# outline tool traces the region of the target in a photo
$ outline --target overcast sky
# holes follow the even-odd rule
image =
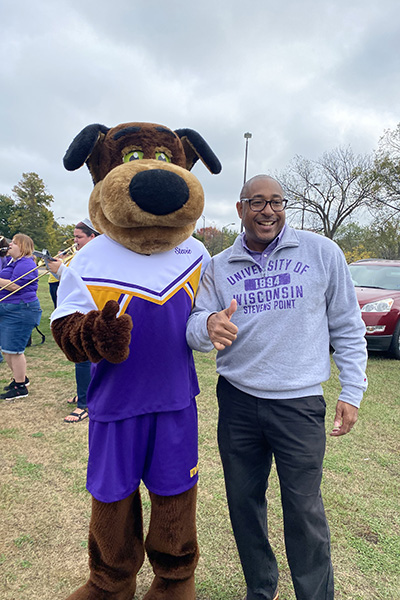
[[[263,172],[273,174],[284,169],[296,154],[313,159],[336,147],[350,145],[357,154],[373,152],[384,130],[400,123],[400,5],[398,0],[250,0],[154,1],[100,0],[0,0],[0,105],[1,125],[0,148],[0,193],[9,194],[24,172],[37,172],[55,199],[51,208],[60,223],[75,223],[88,215],[87,204],[93,186],[86,166],[75,172],[64,171],[62,157],[75,135],[88,124],[98,122],[110,127],[129,121],[145,121],[163,124],[173,129],[189,127],[202,134],[224,166],[220,175],[211,175],[199,160],[193,171],[204,187],[206,199],[204,214],[206,226],[239,228],[235,205],[244,178],[245,132],[253,133],[248,148],[247,177]]]

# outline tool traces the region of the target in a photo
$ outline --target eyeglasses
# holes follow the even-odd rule
[[[280,200],[265,200],[262,198],[241,198],[239,202],[248,202],[250,210],[254,212],[260,212],[269,204],[274,212],[280,212],[286,208],[287,202],[284,198]]]
[[[249,208],[255,212],[259,212],[263,211],[266,206],[270,205],[272,210],[275,212],[281,212],[286,208],[288,200],[284,199],[266,200],[259,198],[252,198],[248,199],[244,198],[239,201],[244,202],[248,202]]]

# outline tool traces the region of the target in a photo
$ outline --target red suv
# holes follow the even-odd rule
[[[349,267],[352,279],[356,289],[357,298],[361,309],[362,317],[366,326],[366,337],[368,348],[375,351],[389,351],[395,358],[400,360],[400,260],[370,259],[365,259],[350,264]]]

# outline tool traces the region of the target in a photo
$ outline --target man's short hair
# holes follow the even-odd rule
[[[271,176],[266,174],[258,174],[247,180],[244,184],[241,190],[240,194],[240,198],[246,198],[248,193],[248,189],[253,182],[259,179],[268,179],[274,181],[280,185],[281,185],[278,180]]]

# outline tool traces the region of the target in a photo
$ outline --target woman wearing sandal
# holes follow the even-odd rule
[[[90,361],[86,361],[81,363],[75,363],[75,375],[77,387],[77,392],[75,396],[66,402],[71,405],[76,404],[76,408],[64,419],[64,423],[77,423],[87,419],[89,415],[87,409],[86,397],[87,389],[91,379],[90,369],[91,365]],[[92,222],[88,219],[84,219],[75,226],[74,233],[74,241],[77,252],[85,245],[99,234],[93,227]],[[68,268],[61,259],[55,259],[49,262],[48,268],[55,277],[60,279],[65,268]]]

